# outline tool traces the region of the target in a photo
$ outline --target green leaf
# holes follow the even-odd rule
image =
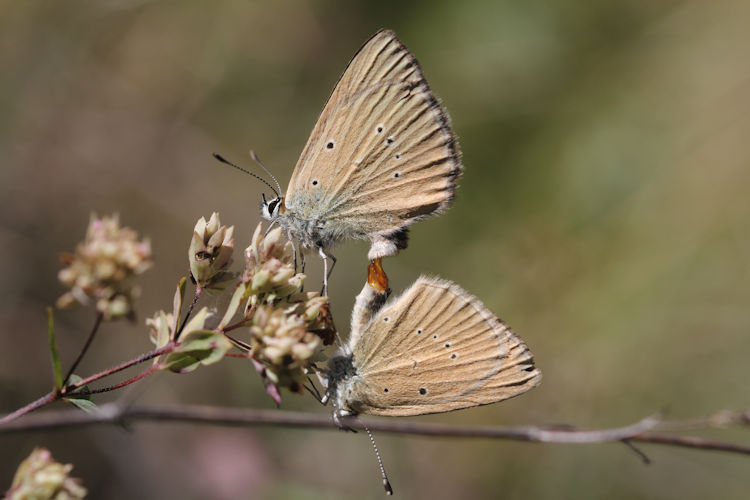
[[[201,365],[207,365],[215,363],[222,359],[226,353],[232,346],[231,342],[221,334],[208,330],[193,330],[183,337],[182,341],[175,351],[167,355],[163,362],[163,367],[177,373],[185,373],[193,371]]]
[[[90,414],[94,414],[99,411],[98,407],[91,399],[91,395],[85,395],[87,396],[75,397],[65,397],[64,399],[86,412]],[[83,380],[80,376],[73,374],[69,377],[68,384],[73,385]],[[77,388],[69,394],[74,395],[78,392],[85,392],[89,390],[87,385]]]
[[[204,330],[204,326],[207,319],[214,314],[209,312],[207,307],[202,307],[182,328],[183,333],[188,332],[199,330]],[[181,343],[184,342],[184,337],[182,337]]]
[[[246,285],[243,283],[239,283],[236,288],[225,313],[224,316],[218,326],[218,329],[223,329],[229,322],[236,313],[246,290]]]
[[[168,325],[168,321],[166,315],[163,311],[159,311],[158,322],[156,337],[156,341],[155,345],[156,349],[160,349],[168,344],[170,340],[170,325]],[[160,357],[156,357],[153,361],[154,365],[160,362]]]
[[[66,400],[73,404],[84,411],[89,414],[96,414],[99,410],[98,406],[92,401],[88,399],[80,398],[66,398]]]
[[[173,332],[177,332],[181,310],[184,299],[186,284],[187,280],[184,276],[178,284],[176,290],[173,301],[173,324],[171,330]]]
[[[61,389],[63,384],[63,379],[61,362],[59,354],[54,325],[54,309],[51,307],[47,307],[47,319],[48,341],[52,363],[55,386],[57,389]]]

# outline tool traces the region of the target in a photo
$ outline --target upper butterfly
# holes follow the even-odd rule
[[[324,289],[329,273],[327,258],[335,259],[329,252],[330,248],[343,239],[368,239],[372,242],[367,258],[373,259],[394,255],[407,246],[407,226],[429,215],[442,213],[453,201],[457,178],[462,170],[457,143],[446,112],[431,92],[416,59],[391,30],[381,30],[365,43],[352,60],[338,82],[321,114],[295,167],[285,196],[262,201],[261,213],[264,218],[283,227],[291,237],[307,249],[317,249],[324,262]]]

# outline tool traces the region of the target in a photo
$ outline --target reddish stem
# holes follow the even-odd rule
[[[64,387],[59,391],[53,391],[21,408],[1,418],[0,419],[0,424],[13,420],[25,414],[54,402],[65,397],[80,396],[110,391],[130,384],[159,369],[158,365],[120,384],[106,388],[91,391],[71,393],[76,389],[95,381],[151,359],[172,351],[176,347],[176,343],[170,343],[159,349],[146,353],[131,360],[93,375],[76,383]]]
[[[61,392],[63,396],[70,395],[71,391],[95,381],[123,370],[154,358],[166,353],[170,352],[176,347],[176,343],[170,343],[165,346],[157,350],[146,353],[131,360],[111,368],[102,371],[71,385],[64,387]]]
[[[147,376],[156,371],[160,370],[161,366],[157,364],[135,376],[120,383],[115,385],[88,391],[80,391],[72,393],[69,393],[69,397],[83,397],[115,390],[131,384]]]
[[[233,337],[229,335],[224,331],[223,335],[228,339],[238,348],[243,349],[247,352],[251,351],[252,347],[248,344]]]
[[[21,408],[1,418],[0,419],[0,424],[11,421],[19,417],[36,409],[51,403],[59,398],[59,394],[57,391],[53,391]]]
[[[225,333],[242,327],[247,326],[247,320],[243,320],[239,322],[231,325],[229,325],[224,327],[219,330],[220,332]]]

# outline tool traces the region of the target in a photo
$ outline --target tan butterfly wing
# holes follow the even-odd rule
[[[520,394],[538,385],[541,380],[541,372],[534,366],[533,357],[524,342],[478,300],[453,283],[437,279],[422,277],[399,298],[379,311],[352,348],[354,365],[359,376],[349,380],[348,401],[341,402],[343,407],[358,413],[392,416],[403,416],[442,412],[497,402]]]
[[[318,120],[292,174],[285,201],[289,210],[304,220],[323,220],[335,224],[346,236],[360,236],[395,231],[422,217],[445,210],[452,201],[461,166],[456,141],[446,113],[432,94],[414,57],[390,30],[382,30],[372,37],[355,56],[341,77]]]

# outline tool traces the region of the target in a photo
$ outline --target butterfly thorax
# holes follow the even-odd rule
[[[335,357],[330,360],[326,374],[328,382],[327,393],[328,397],[333,401],[334,409],[334,413],[339,416],[356,414],[360,412],[357,409],[350,406],[349,402],[357,399],[352,397],[352,393],[360,378],[354,365],[352,355],[348,355],[343,354]]]
[[[293,236],[303,247],[308,249],[317,248],[329,249],[344,239],[366,238],[366,232],[360,231],[354,226],[343,221],[334,224],[328,219],[327,214],[320,208],[326,205],[313,197],[298,193],[289,199],[285,199],[272,220],[276,221],[282,228]]]

